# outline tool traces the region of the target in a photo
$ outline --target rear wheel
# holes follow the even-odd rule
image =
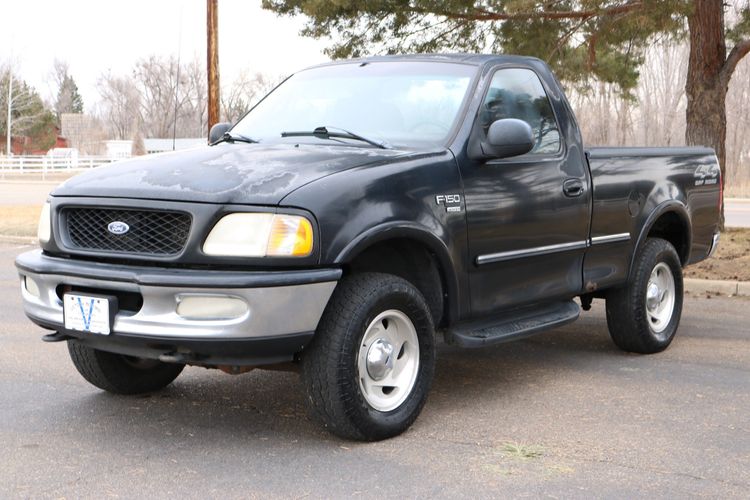
[[[345,438],[371,441],[388,438],[400,434],[414,422],[423,407],[433,377],[435,361],[434,328],[430,311],[422,295],[408,282],[395,276],[375,273],[365,273],[344,278],[337,287],[325,311],[312,342],[302,355],[302,375],[307,394],[307,402],[313,414],[333,433]]]
[[[69,354],[74,365],[80,374],[91,384],[108,392],[119,394],[138,394],[156,391],[165,387],[175,380],[184,368],[183,364],[164,363],[156,360],[134,357],[111,353],[91,348],[71,339],[68,343]]]
[[[667,348],[676,334],[681,315],[683,298],[683,283],[681,263],[676,251],[668,241],[657,238],[648,238],[636,259],[630,280],[624,287],[609,292],[606,299],[607,322],[611,336],[616,345],[626,351],[646,354],[659,352]]]

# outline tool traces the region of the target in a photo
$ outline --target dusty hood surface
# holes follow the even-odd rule
[[[270,205],[278,204],[282,198],[297,188],[321,177],[340,171],[405,155],[405,151],[342,146],[279,144],[265,145],[259,144],[225,143],[215,146],[198,148],[185,151],[141,157],[98,168],[69,179],[52,192],[53,196],[115,197],[229,204],[247,204]]]

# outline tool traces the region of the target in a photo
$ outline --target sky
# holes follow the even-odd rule
[[[50,100],[56,92],[51,82],[53,60],[59,59],[67,62],[88,111],[98,98],[95,83],[102,73],[127,74],[138,59],[154,54],[163,55],[179,54],[183,61],[206,58],[206,0],[26,0],[3,2],[0,24],[0,65],[12,59],[17,74],[38,90],[43,98]],[[282,17],[260,8],[260,0],[219,0],[219,61],[222,83],[227,83],[243,71],[264,73],[272,77],[285,76],[298,69],[329,60],[322,52],[326,44],[322,41],[300,37],[298,33],[304,23],[303,19]]]

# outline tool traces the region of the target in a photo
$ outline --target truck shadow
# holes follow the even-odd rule
[[[97,441],[113,439],[112,433],[123,433],[119,438],[140,441],[143,447],[161,443],[168,446],[233,447],[239,444],[265,447],[300,441],[341,443],[318,426],[307,414],[302,387],[297,373],[259,370],[233,377],[215,371],[192,367],[187,369],[173,385],[162,391],[144,396],[124,397],[97,392],[75,399],[69,408],[78,423],[91,431],[83,438]],[[529,397],[567,372],[612,370],[613,360],[625,358],[612,344],[601,319],[586,317],[577,323],[521,341],[475,350],[465,350],[442,344],[438,348],[436,375],[428,403],[415,427],[428,432],[431,425],[440,425],[443,418],[491,400],[493,405],[501,405],[520,397]]]

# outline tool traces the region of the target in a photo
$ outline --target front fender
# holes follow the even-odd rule
[[[437,258],[446,287],[445,291],[448,295],[448,318],[457,318],[459,314],[459,284],[454,261],[446,244],[426,227],[420,225],[412,221],[390,221],[367,229],[351,240],[338,254],[333,263],[341,265],[350,262],[365,250],[382,241],[397,239],[407,239],[421,243]]]

